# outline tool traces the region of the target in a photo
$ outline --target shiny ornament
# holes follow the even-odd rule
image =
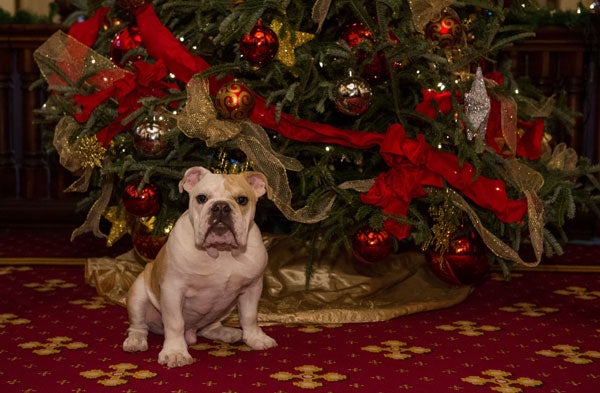
[[[131,233],[132,245],[137,256],[147,263],[155,259],[158,253],[167,241],[172,224],[163,229],[159,235],[153,235],[156,217],[145,217],[136,219]]]
[[[142,179],[140,178],[127,184],[123,191],[122,196],[123,205],[129,213],[139,217],[146,217],[154,215],[160,210],[161,202],[160,191],[154,184],[150,183],[145,184],[139,192],[138,188]]]
[[[140,123],[132,132],[133,136],[133,146],[138,155],[144,158],[155,159],[163,157],[168,153],[172,145],[172,139],[169,134],[169,128],[167,123],[155,120]]]
[[[370,106],[372,99],[372,93],[370,85],[363,79],[358,77],[350,76],[337,84],[334,88],[333,95],[336,106],[339,111],[347,115],[353,116],[357,116],[365,112]]]
[[[362,75],[370,81],[376,81],[388,74],[385,58],[382,52],[377,53],[374,57],[368,50],[366,51],[361,49],[357,53],[357,64],[361,64],[367,59],[373,59],[370,63],[364,66],[363,73]],[[347,42],[351,49],[360,44],[371,49],[375,47],[375,41],[373,33],[362,23],[357,22],[345,27],[341,35],[342,39]]]
[[[244,59],[246,59],[251,65],[259,67],[272,61],[275,57],[279,48],[279,40],[276,33],[271,28],[262,25],[259,21],[252,29],[250,32],[242,37],[240,43],[240,50]]]
[[[389,256],[393,248],[393,243],[392,236],[385,230],[378,231],[368,227],[363,227],[357,231],[353,238],[352,244],[355,257],[361,262],[366,264],[370,264],[382,261]]]
[[[131,25],[126,27],[117,33],[115,35],[111,42],[109,53],[110,58],[114,64],[121,65],[123,58],[128,51],[141,47],[143,42],[139,28],[137,25]],[[131,62],[142,59],[140,55],[129,57],[126,59]]]
[[[451,242],[449,248],[443,255],[430,249],[426,253],[426,257],[430,267],[437,277],[451,284],[458,285],[470,285],[476,283],[482,279],[488,270],[488,263],[484,246],[474,232],[470,232],[469,234],[455,238]]]
[[[216,107],[223,118],[234,120],[244,120],[248,117],[254,106],[254,98],[251,91],[247,87],[247,86],[238,80],[234,80],[222,86],[216,94]]]
[[[465,43],[466,37],[463,27],[457,14],[452,9],[446,9],[441,13],[440,17],[428,23],[425,29],[425,37],[430,40],[436,42],[439,47],[445,49],[450,49],[460,47]]]
[[[467,128],[467,139],[472,140],[477,137],[485,141],[485,135],[491,107],[491,102],[489,98],[482,73],[481,67],[477,67],[476,76],[471,86],[471,90],[465,93],[464,104],[464,113],[470,124]]]

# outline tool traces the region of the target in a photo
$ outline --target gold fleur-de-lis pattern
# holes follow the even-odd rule
[[[538,380],[527,377],[514,377],[511,372],[500,370],[492,370],[486,370],[481,373],[484,376],[469,376],[461,379],[465,382],[475,385],[483,386],[484,385],[492,385],[491,390],[502,393],[516,393],[523,392],[523,388],[530,387],[538,387],[543,385],[543,382]]]
[[[321,391],[325,392],[390,391],[428,392],[433,391],[524,393],[547,392],[594,392],[600,379],[600,314],[600,298],[595,295],[600,289],[600,277],[594,274],[530,272],[514,275],[511,281],[491,279],[479,285],[465,301],[452,307],[400,317],[389,321],[328,324],[297,323],[263,327],[264,331],[278,341],[278,347],[256,352],[242,343],[224,343],[200,338],[188,349],[196,361],[187,367],[169,369],[156,362],[164,337],[149,332],[148,351],[134,354],[122,352],[122,344],[127,326],[126,308],[105,301],[84,280],[83,267],[35,266],[27,270],[8,269],[8,274],[0,275],[0,382],[6,391],[57,391],[90,392],[104,389],[119,392],[165,391],[221,393]]]
[[[312,365],[304,365],[294,368],[295,372],[281,371],[270,375],[271,378],[280,381],[293,381],[292,384],[297,387],[305,389],[315,389],[322,386],[326,383],[331,382],[338,382],[347,379],[346,375],[341,374],[334,372],[324,372],[323,368]]]
[[[120,363],[118,364],[108,366],[108,370],[94,369],[80,372],[80,375],[88,379],[95,379],[100,384],[106,386],[119,386],[127,383],[129,378],[138,379],[149,379],[154,377],[158,374],[147,370],[139,370],[137,365],[129,363]]]
[[[68,337],[60,336],[58,337],[53,337],[48,339],[44,342],[32,341],[19,344],[20,347],[26,349],[32,349],[34,354],[41,355],[50,355],[60,353],[64,349],[70,349],[70,350],[86,348],[88,345],[84,343],[80,342],[73,341],[73,339]]]

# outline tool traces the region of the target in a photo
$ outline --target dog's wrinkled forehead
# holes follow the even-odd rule
[[[267,192],[267,181],[263,174],[256,172],[245,172],[241,174],[230,175],[214,174],[208,170],[202,167],[192,167],[187,170],[179,184],[179,192],[187,191],[191,195],[197,195],[203,192],[221,193],[224,197],[227,192],[237,197],[242,194],[254,200]]]

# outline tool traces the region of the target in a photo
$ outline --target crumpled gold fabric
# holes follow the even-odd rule
[[[320,199],[317,206],[310,208],[306,206],[297,210],[292,207],[292,195],[286,170],[297,171],[302,170],[303,166],[298,160],[278,153],[272,149],[267,133],[261,126],[249,120],[219,120],[207,87],[207,83],[204,79],[194,76],[187,85],[187,99],[185,108],[176,116],[178,127],[189,137],[204,140],[210,148],[219,143],[229,141],[245,153],[254,169],[263,173],[268,181],[268,198],[273,201],[286,218],[293,221],[305,223],[316,223],[326,218],[336,198],[333,194]]]
[[[418,32],[423,33],[426,25],[431,21],[440,16],[441,12],[447,7],[453,4],[455,0],[409,0],[408,2],[411,10],[414,27]]]
[[[324,254],[314,265],[309,289],[305,285],[305,269],[310,253],[309,246],[288,236],[265,235],[264,240],[269,253],[269,263],[264,275],[263,295],[259,304],[258,320],[262,324],[315,323],[323,324],[383,321],[409,314],[449,307],[463,301],[472,291],[472,286],[453,286],[438,279],[429,269],[422,253],[412,252],[392,255],[386,260],[371,266],[363,265],[364,271],[361,275],[353,266],[353,256],[346,254]],[[132,277],[142,269],[142,265],[136,262],[134,253],[126,253],[116,259],[106,258],[88,259],[86,270],[90,272],[90,283],[96,286],[99,293],[117,304],[124,305],[125,294],[133,281]],[[235,312],[225,321],[229,324],[238,324],[238,318]]]
[[[137,260],[133,250],[114,258],[108,257],[88,259],[85,266],[85,282],[95,287],[99,295],[114,303],[125,306],[127,293],[136,278],[144,269],[144,265]]]

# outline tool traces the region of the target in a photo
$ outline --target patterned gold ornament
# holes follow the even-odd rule
[[[275,32],[279,39],[279,48],[275,58],[290,68],[295,65],[295,49],[314,39],[315,35],[310,33],[301,32],[297,31],[293,32],[287,31],[284,35],[282,29],[284,24],[275,18],[270,25],[271,29]]]

